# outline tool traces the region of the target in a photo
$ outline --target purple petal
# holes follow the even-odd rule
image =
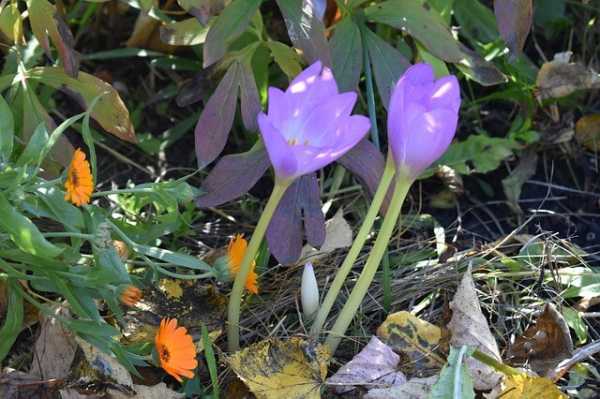
[[[278,130],[274,128],[268,117],[264,113],[260,113],[258,117],[258,122],[261,134],[270,159],[275,171],[276,175],[282,178],[288,178],[297,176],[298,163],[288,144]]]
[[[412,175],[416,177],[420,174],[444,153],[450,144],[454,136],[456,130],[458,119],[458,115],[454,112],[444,109],[437,109],[424,113],[422,113],[415,118],[409,127],[410,135],[406,140],[406,150],[402,162],[409,167]]]
[[[403,84],[400,82],[408,83],[411,85],[422,85],[427,83],[431,83],[435,80],[435,75],[432,66],[428,64],[424,63],[417,63],[410,67],[406,71],[398,83],[399,84]]]
[[[458,81],[455,76],[452,75],[441,78],[435,82],[431,92],[431,96],[429,104],[429,108],[447,108],[457,113],[459,109],[461,100],[460,97],[460,89]]]
[[[287,116],[286,105],[285,93],[281,90],[273,87],[268,87],[268,117],[272,124],[276,127],[280,127]]]
[[[349,116],[353,108],[357,98],[356,92],[348,92],[337,95],[327,102],[318,107],[313,109],[306,119],[303,125],[298,128],[304,132],[304,136],[310,144],[320,146],[327,145],[336,141],[335,132],[336,127],[339,123],[341,118]]]
[[[294,92],[293,87],[296,87],[296,91],[302,89],[302,85],[311,83],[315,81],[322,70],[322,63],[319,61],[317,61],[305,69],[298,75],[293,79],[286,91],[287,93]]]

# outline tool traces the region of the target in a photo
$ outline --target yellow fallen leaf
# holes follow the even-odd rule
[[[584,146],[591,151],[595,151],[596,152],[600,150],[600,114],[590,114],[582,117],[578,120],[575,126],[575,139],[579,144]]]
[[[323,346],[294,337],[287,340],[281,340],[273,338],[256,343],[230,356],[227,360],[230,366],[238,376],[245,383],[258,399],[319,399],[321,387],[325,380],[327,373],[327,363],[330,356],[328,350]]]
[[[161,279],[159,283],[159,289],[166,294],[169,298],[173,298],[177,299],[181,298],[183,294],[183,290],[181,286],[179,281],[171,279]]]
[[[417,370],[437,368],[441,367],[445,362],[443,357],[439,355],[440,346],[442,342],[442,330],[438,327],[406,311],[402,311],[390,315],[378,329],[377,334],[383,342],[398,352],[403,352],[409,357]]]
[[[553,382],[546,378],[532,376],[522,373],[523,374],[510,375],[506,375],[504,382],[505,388],[500,397],[504,399],[567,399],[567,396],[560,391],[554,384]]]

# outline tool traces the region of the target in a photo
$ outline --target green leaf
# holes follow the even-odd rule
[[[400,52],[367,28],[363,27],[364,44],[367,48],[373,69],[377,88],[383,105],[387,108],[391,95],[392,89],[402,73],[410,66],[409,62]]]
[[[38,198],[50,212],[53,219],[66,226],[71,230],[80,231],[84,226],[83,216],[81,210],[65,200],[64,197],[64,193],[53,187],[48,189],[38,189],[39,194]]]
[[[275,61],[290,80],[297,76],[302,70],[300,62],[300,58],[294,50],[288,46],[278,41],[269,41],[267,44]]]
[[[218,399],[219,395],[218,373],[217,368],[217,363],[214,352],[213,348],[213,344],[209,335],[208,329],[204,323],[202,325],[201,331],[205,357],[208,367],[212,385],[213,389],[213,398]]]
[[[427,49],[437,57],[449,62],[460,62],[464,57],[458,43],[454,38],[442,19],[435,11],[428,9],[419,1],[389,0],[369,7],[365,11],[366,16],[373,21],[389,25],[406,32],[424,44]]]
[[[23,21],[21,13],[16,2],[13,2],[0,8],[0,32],[6,36],[12,44],[24,44],[23,29]]]
[[[8,288],[8,297],[5,322],[0,330],[0,364],[2,362],[10,350],[22,328],[24,312],[23,300],[20,289],[17,285],[17,281],[13,279],[6,280]],[[0,284],[3,282],[0,279]]]
[[[479,42],[486,43],[494,41],[500,37],[496,25],[495,17],[491,9],[482,4],[479,0],[455,0],[454,11],[454,15],[460,26],[460,34],[467,38],[472,42]]]
[[[464,361],[466,356],[473,352],[464,345],[459,351],[451,346],[447,364],[443,367],[438,380],[433,386],[429,398],[432,399],[474,399],[475,395],[472,378]]]
[[[228,45],[241,34],[244,32],[249,25],[252,18],[261,4],[262,0],[233,0],[223,11],[217,18],[209,30],[206,36],[203,52],[204,58],[203,66],[205,68],[213,64],[222,58],[226,53]]]
[[[38,166],[37,160],[38,156],[42,151],[45,145],[49,140],[48,132],[44,121],[37,126],[26,147],[19,157],[16,163],[17,166],[23,166],[27,164],[32,164]]]
[[[47,241],[35,225],[31,221],[16,210],[8,201],[4,194],[0,193],[0,228],[4,231],[8,233],[12,241],[23,251],[36,256],[52,258],[58,256],[63,250]]]
[[[577,345],[581,345],[585,344],[588,338],[588,328],[584,320],[583,321],[582,313],[572,308],[568,307],[564,307],[562,310],[562,314],[564,317],[566,322],[570,328],[574,330],[578,339]]]
[[[126,141],[135,142],[136,140],[133,126],[130,120],[129,112],[118,93],[111,85],[92,75],[82,72],[78,74],[77,78],[73,78],[67,75],[63,70],[53,67],[37,67],[27,71],[28,78],[57,89],[61,89],[68,88],[67,93],[74,96],[77,100],[83,100],[84,105],[89,108],[92,103],[98,96],[102,95],[91,113],[92,118],[96,120],[105,130]]]
[[[363,54],[361,34],[358,26],[349,16],[337,24],[333,38],[330,41],[332,60],[332,67],[339,88],[341,92],[351,91],[356,90],[362,69],[362,62]]]
[[[3,96],[0,95],[0,162],[4,161],[8,161],[12,153],[14,136],[15,131],[14,128],[14,119],[11,110]]]
[[[204,26],[195,18],[191,18],[161,26],[160,31],[160,39],[165,43],[177,46],[191,46],[204,43],[208,30],[208,26]]]

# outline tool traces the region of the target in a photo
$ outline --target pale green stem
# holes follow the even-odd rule
[[[235,279],[228,306],[228,348],[231,353],[239,350],[239,324],[241,299],[247,277],[249,273],[251,264],[257,253],[270,221],[280,201],[291,182],[287,181],[283,182],[276,182],[275,186],[252,235],[240,267]]]
[[[355,315],[376,273],[382,258],[387,248],[388,244],[396,225],[404,200],[413,180],[397,176],[393,196],[379,233],[373,248],[370,253],[366,264],[361,273],[358,280],[327,338],[326,344],[333,354]]]
[[[350,249],[336,275],[319,309],[310,331],[311,336],[316,337],[321,331],[325,322],[346,279],[367,239],[393,178],[395,170],[394,163],[392,157],[388,156],[384,170],[374,197],[359,231]]]

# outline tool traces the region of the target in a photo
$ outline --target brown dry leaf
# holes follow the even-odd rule
[[[385,344],[391,347],[397,352],[401,352],[407,355],[411,361],[411,367],[420,372],[435,369],[441,368],[445,363],[444,357],[440,354],[443,340],[442,330],[438,327],[426,321],[420,319],[416,316],[406,311],[401,311],[388,316],[384,322],[377,330],[377,334]]]
[[[545,375],[563,360],[569,358],[573,351],[573,345],[567,324],[563,317],[556,309],[552,303],[546,303],[544,310],[533,325],[527,328],[522,336],[517,338],[507,351],[507,358],[512,365],[520,365],[528,363],[532,370],[541,375]]]
[[[184,393],[179,393],[169,389],[165,383],[160,383],[154,386],[134,385],[133,390],[137,393],[132,396],[115,390],[111,390],[110,395],[110,399],[180,399],[185,397]]]
[[[595,88],[600,87],[600,76],[594,71],[581,64],[570,62],[571,52],[556,53],[554,59],[543,64],[539,71],[536,79],[537,95],[538,100],[563,97],[569,95],[578,90]]]
[[[299,257],[302,259],[301,263],[309,260],[313,261],[326,255],[337,249],[346,248],[352,245],[353,239],[352,229],[343,216],[343,211],[341,208],[334,216],[334,217],[326,222],[326,231],[325,240],[319,251],[308,244],[303,247],[301,256]]]
[[[295,337],[285,340],[273,338],[256,343],[228,357],[227,362],[240,379],[245,383],[258,399],[319,399],[321,387],[324,383],[327,372],[327,364],[330,355],[326,347]]]
[[[575,126],[575,138],[578,143],[588,149],[588,150],[596,152],[600,150],[600,114],[590,114],[582,117],[578,120]]]
[[[526,39],[531,28],[533,12],[533,0],[494,0],[494,10],[499,31],[503,39],[504,39],[513,55],[519,55],[522,51]]]
[[[127,47],[142,48],[158,51],[164,53],[173,53],[177,48],[161,40],[160,29],[162,22],[152,17],[145,13],[140,13],[137,19],[132,33],[126,43]]]
[[[52,396],[58,387],[62,382],[59,380],[40,380],[26,373],[9,368],[5,368],[0,374],[0,398],[5,399],[46,399]]]
[[[429,394],[432,387],[438,380],[438,375],[425,378],[414,378],[402,385],[390,388],[376,389],[370,389],[363,399],[425,399],[429,398]]]
[[[551,380],[541,377],[532,376],[522,373],[523,374],[510,375],[506,375],[503,383],[504,389],[499,398],[506,399],[567,399],[567,396],[560,391]]]
[[[448,326],[451,333],[450,344],[455,347],[460,347],[464,345],[474,348],[501,361],[499,350],[496,342],[489,328],[488,323],[483,315],[476,292],[471,272],[471,266],[465,273],[454,297],[450,304],[453,314]],[[464,360],[473,378],[474,387],[479,390],[491,390],[500,382],[502,375],[481,362],[470,357]]]
[[[28,5],[29,21],[34,35],[47,54],[51,55],[48,39],[48,35],[52,42],[57,49],[65,71],[69,76],[74,77],[78,76],[79,64],[79,54],[74,51],[74,39],[70,30],[63,18],[57,11],[54,5],[45,0],[28,0]]]
[[[374,335],[368,344],[349,362],[343,366],[331,377],[327,380],[327,384],[334,387],[334,391],[338,394],[344,394],[355,390],[357,386],[376,386],[379,388],[388,388],[406,383],[406,377],[397,368],[400,358],[393,350],[382,342]]]
[[[33,358],[30,373],[33,377],[41,379],[56,379],[65,378],[69,373],[77,348],[77,344],[72,334],[55,318],[47,317],[42,317],[40,333],[35,343],[33,351]],[[54,309],[54,314],[59,316],[68,317],[69,313],[67,308],[60,306]]]

